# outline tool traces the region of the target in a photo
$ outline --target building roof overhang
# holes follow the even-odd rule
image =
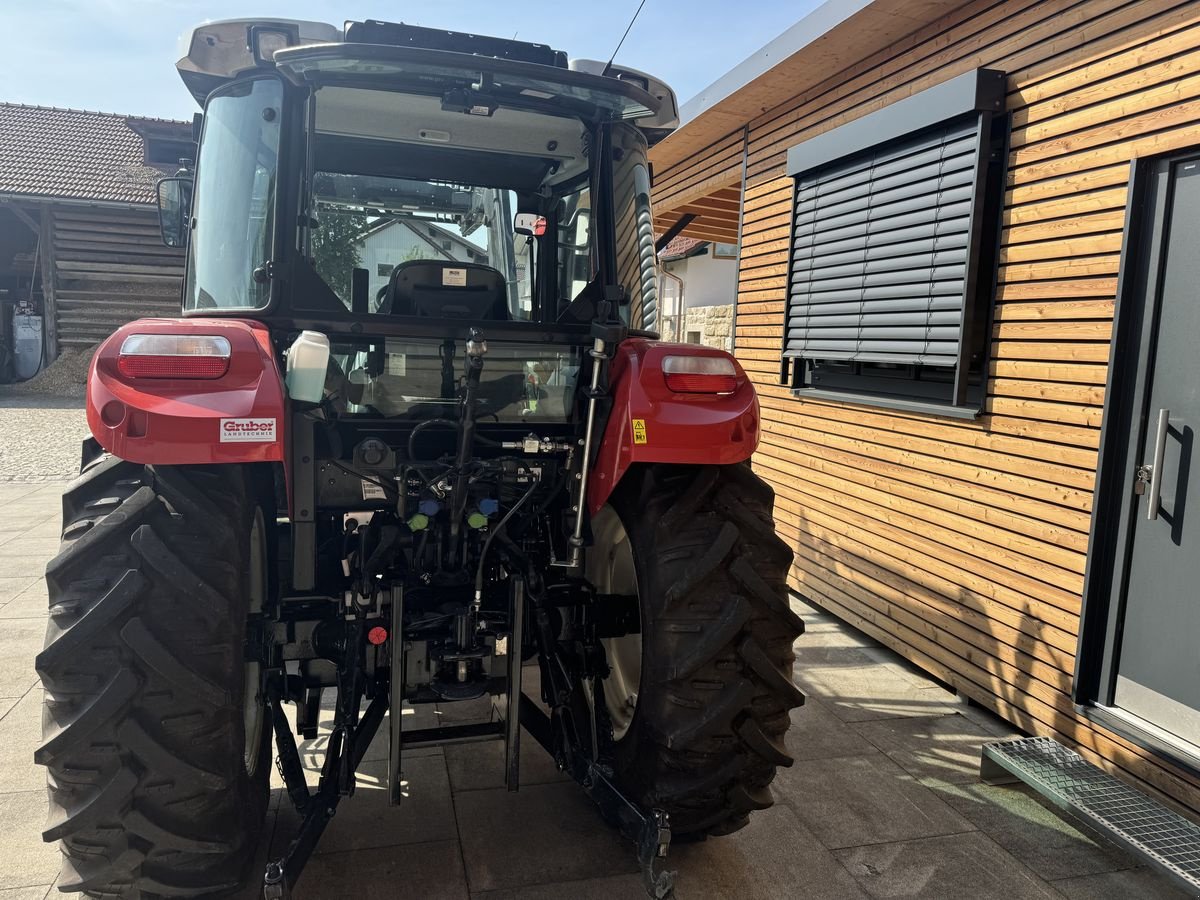
[[[660,172],[679,163],[739,129],[778,106],[814,89],[831,76],[964,5],[964,0],[828,0],[797,23],[681,106],[681,128],[652,148],[651,157]]]

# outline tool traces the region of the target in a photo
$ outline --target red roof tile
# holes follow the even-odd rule
[[[673,238],[660,252],[659,257],[663,260],[668,260],[682,258],[688,256],[709,242],[685,236],[680,235]]]
[[[144,142],[139,130],[175,140],[190,140],[190,123],[67,109],[0,103],[0,195],[40,196],[127,203],[153,203],[155,182],[165,174],[172,174],[178,166],[156,166],[144,164]]]

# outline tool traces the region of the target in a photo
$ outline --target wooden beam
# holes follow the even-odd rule
[[[701,232],[717,233],[723,235],[737,235],[737,222],[721,221],[703,218],[692,218],[685,227],[675,232],[690,236],[694,236]],[[671,218],[665,217],[658,217],[655,221],[655,230],[661,234],[674,224]]]
[[[44,333],[47,344],[46,357],[50,362],[57,358],[58,351],[56,280],[53,212],[50,205],[42,206],[39,241],[40,245],[41,275],[43,300]]]
[[[663,233],[655,242],[655,250],[656,254],[661,252],[665,247],[691,223],[695,216],[689,213],[686,213],[681,216],[671,225]]]
[[[722,230],[711,228],[704,228],[694,224],[683,231],[684,236],[702,240],[724,243],[736,243],[736,229]]]
[[[10,209],[13,214],[36,234],[40,234],[40,227],[37,221],[33,219],[30,215],[18,206],[6,204],[6,208]]]
[[[730,188],[737,190],[741,176],[740,160],[716,174],[681,189],[674,195],[664,196],[665,191],[659,190],[655,192],[655,206],[663,211],[683,206],[695,200],[703,199],[723,189]]]
[[[706,203],[691,203],[677,208],[677,213],[690,212],[700,216],[706,216],[724,220],[732,219],[736,221],[740,209],[736,206],[717,206]]]
[[[732,212],[736,214],[741,205],[740,199],[729,199],[717,198],[711,195],[691,201],[686,205],[688,206],[725,212]]]

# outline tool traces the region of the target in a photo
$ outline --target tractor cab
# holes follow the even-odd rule
[[[162,185],[165,234],[188,239],[188,264],[183,302],[185,315],[236,315],[274,321],[313,319],[379,325],[405,319],[487,322],[494,333],[519,333],[521,325],[587,326],[605,286],[621,289],[614,315],[633,329],[654,329],[656,281],[646,146],[676,125],[675,97],[665,85],[641,73],[575,60],[545,46],[372,21],[348,23],[342,32],[312,23],[236,21],[197,27],[177,68],[205,110],[192,193],[188,177]]]

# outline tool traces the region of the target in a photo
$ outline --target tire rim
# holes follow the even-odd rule
[[[243,711],[245,743],[244,760],[247,773],[253,777],[259,764],[265,712],[261,688],[262,666],[260,661],[254,660],[245,663]],[[267,553],[265,529],[262,511],[256,508],[251,527],[249,553],[248,616],[256,616],[262,613],[265,605],[267,586]]]
[[[591,520],[594,542],[587,561],[587,577],[599,593],[638,595],[638,585],[632,546],[622,522],[614,509],[606,505]],[[642,638],[640,632],[619,637],[601,639],[611,673],[602,682],[604,702],[611,722],[614,740],[621,740],[629,731],[636,711],[642,668]]]

